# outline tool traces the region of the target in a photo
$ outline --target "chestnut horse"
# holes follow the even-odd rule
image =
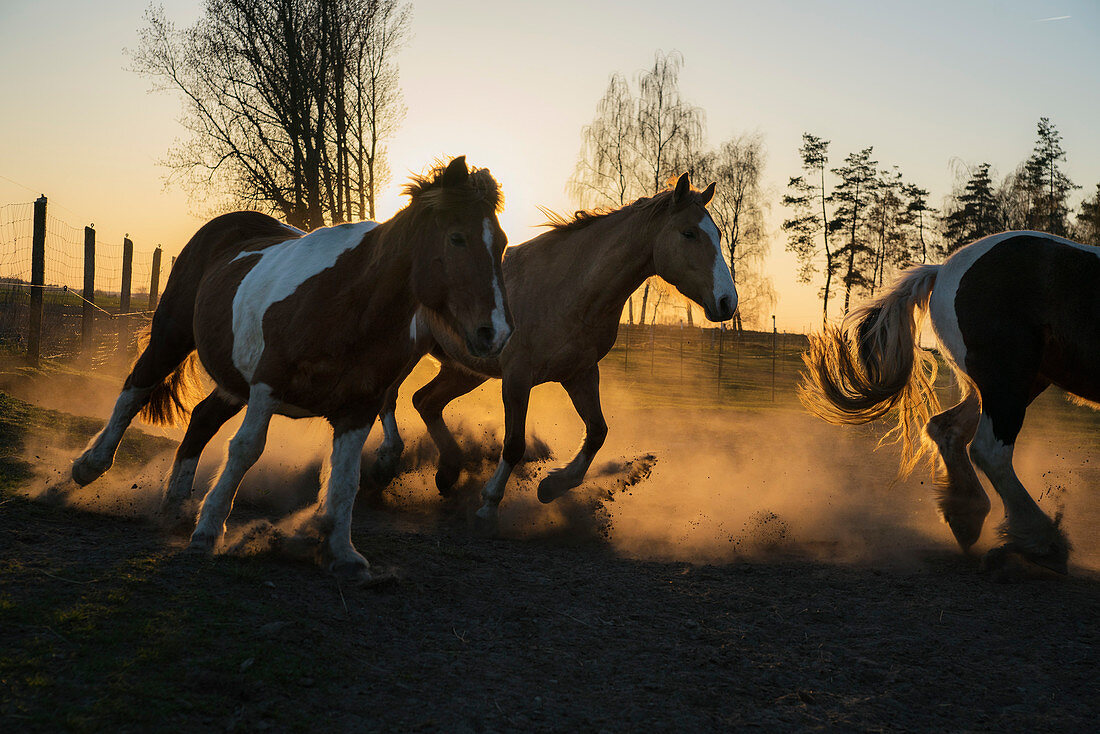
[[[503,272],[515,326],[513,337],[498,357],[478,358],[464,349],[461,337],[450,325],[428,312],[417,322],[431,334],[430,353],[442,362],[439,374],[413,396],[413,402],[441,453],[435,481],[441,493],[448,494],[458,477],[462,455],[441,414],[447,404],[493,377],[501,378],[506,430],[498,469],[483,489],[479,520],[492,526],[508,479],[525,452],[525,426],[530,390],[541,383],[558,382],[565,388],[587,431],[579,451],[569,464],[548,474],[540,483],[537,497],[546,504],[580,484],[608,432],[600,401],[598,363],[614,345],[625,301],[650,276],[659,275],[704,309],[710,321],[727,321],[736,313],[737,295],[731,274],[721,252],[719,231],[705,208],[714,193],[714,183],[703,192],[692,191],[687,173],[682,175],[674,188],[607,213],[578,212],[573,219],[552,221],[550,231],[504,252]],[[383,476],[394,474],[403,446],[394,417],[399,381],[387,396],[381,415],[385,438],[377,456]]]
[[[151,338],[126,381],[108,423],[72,468],[73,479],[83,486],[108,470],[124,430],[139,412],[147,421],[168,423],[184,410],[193,351],[218,387],[196,406],[175,460],[166,495],[169,505],[189,497],[200,453],[221,425],[247,405],[243,423],[230,443],[226,465],[203,501],[189,547],[196,552],[211,552],[222,535],[240,479],[261,455],[272,415],[325,418],[334,430],[329,474],[317,515],[331,572],[355,583],[370,581],[369,564],[353,547],[350,535],[352,506],[359,484],[360,454],[388,388],[418,349],[415,315],[419,309],[450,329],[472,354],[491,359],[506,345],[512,329],[502,288],[501,259],[506,240],[496,216],[503,202],[498,185],[486,169],[468,169],[462,156],[407,184],[408,205],[388,221],[343,224],[304,234],[258,212],[239,212],[218,217],[202,227],[180,253],[152,322]]]
[[[879,418],[897,407],[903,448],[903,472],[911,470],[922,453],[938,450],[947,474],[940,484],[939,509],[964,551],[978,540],[991,505],[970,460],[986,475],[1005,505],[1004,544],[986,554],[986,568],[1000,566],[1011,553],[1064,573],[1070,547],[1058,524],[1040,509],[1015,474],[1012,463],[1014,445],[1029,404],[1052,383],[1087,401],[1100,401],[1100,249],[1039,232],[1004,232],[977,241],[951,255],[942,265],[923,265],[906,270],[889,292],[850,315],[840,330],[834,327],[812,337],[802,398],[810,410],[830,422],[855,424]],[[939,407],[932,386],[936,362],[918,346],[920,316],[927,309],[942,352],[955,374],[963,396],[957,405],[928,419]],[[930,443],[919,441],[918,431],[924,422]]]

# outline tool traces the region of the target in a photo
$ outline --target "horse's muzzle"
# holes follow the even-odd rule
[[[493,324],[483,324],[476,329],[473,334],[467,334],[466,341],[466,348],[472,356],[479,358],[495,357],[501,352],[511,336],[511,329],[509,328],[502,332],[498,331]]]
[[[729,295],[723,295],[712,310],[708,306],[705,310],[707,319],[713,322],[722,322],[733,318],[737,310],[738,303],[736,298]]]

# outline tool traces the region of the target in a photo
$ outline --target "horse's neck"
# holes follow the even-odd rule
[[[405,307],[412,310],[411,281],[414,250],[396,238],[400,236],[393,231],[389,221],[373,229],[356,249],[349,267],[352,271],[346,281],[349,288],[354,290],[373,307],[389,310],[395,307]]]
[[[591,256],[601,277],[584,279],[582,287],[592,289],[591,293],[583,294],[581,300],[588,303],[596,315],[607,315],[617,321],[627,300],[646,279],[656,274],[653,258],[653,234],[637,224],[637,214],[632,214],[601,231],[591,231],[592,239],[584,246],[594,251]]]

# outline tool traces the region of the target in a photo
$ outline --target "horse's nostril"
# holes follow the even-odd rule
[[[490,325],[481,325],[475,332],[476,338],[478,345],[486,349],[488,349],[492,344],[495,337],[495,328]]]
[[[726,315],[726,318],[732,317],[734,313],[734,301],[730,296],[726,295],[720,298],[718,303],[721,314]]]

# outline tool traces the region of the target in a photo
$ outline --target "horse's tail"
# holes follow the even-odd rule
[[[196,351],[191,351],[164,379],[152,388],[146,404],[138,414],[145,423],[168,426],[186,423],[194,406],[205,396],[202,367]],[[144,351],[150,337],[150,330],[146,330],[139,338],[139,353]]]
[[[812,413],[833,424],[862,424],[882,417],[896,407],[898,411],[898,426],[883,438],[902,442],[901,473],[906,476],[913,469],[927,449],[921,439],[923,426],[940,407],[933,386],[937,370],[935,358],[919,346],[919,329],[940,265],[923,265],[907,269],[886,294],[850,314],[840,327],[827,325],[821,335],[811,334],[809,352],[803,358],[807,368],[799,392],[801,401]]]

